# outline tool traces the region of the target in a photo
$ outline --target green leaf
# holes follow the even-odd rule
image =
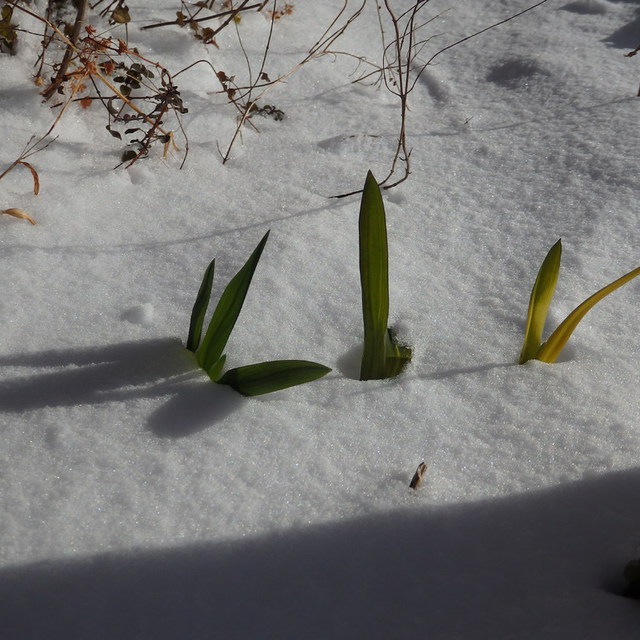
[[[640,266],[616,280],[601,289],[578,306],[567,317],[557,328],[540,348],[536,356],[538,360],[549,363],[555,362],[569,338],[579,323],[586,314],[596,303],[615,290],[639,275],[640,275]]]
[[[550,304],[556,287],[561,260],[562,247],[560,239],[549,251],[539,270],[530,298],[524,341],[518,364],[522,364],[531,359],[536,358],[540,345],[541,338]]]
[[[208,375],[213,382],[218,382],[221,376],[222,372],[226,359],[226,355],[222,355],[219,360],[212,365],[207,371]]]
[[[331,372],[330,368],[314,362],[294,360],[280,360],[249,365],[229,370],[217,381],[221,384],[225,384],[230,386],[240,393],[246,396],[255,396],[276,391],[315,380]]]
[[[193,307],[191,318],[188,338],[186,348],[195,353],[200,343],[202,329],[211,294],[212,286],[214,277],[215,263],[215,258],[209,265],[206,270]]]
[[[385,378],[386,356],[385,339],[386,341],[389,304],[388,277],[388,250],[385,211],[380,189],[370,170],[366,179],[361,202],[359,221],[359,237],[360,251],[359,258],[364,327],[364,348],[362,358],[360,380]]]
[[[204,338],[196,353],[198,364],[207,371],[219,360],[221,356],[241,310],[254,273],[269,235],[267,232],[242,268],[231,280],[222,294],[214,312]]]

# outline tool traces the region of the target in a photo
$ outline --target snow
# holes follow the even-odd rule
[[[227,164],[220,162],[235,130],[237,111],[218,94],[219,82],[204,63],[175,78],[189,112],[183,116],[190,151],[182,171],[177,151],[164,158],[160,146],[130,168],[114,169],[124,146],[105,131],[105,111],[71,105],[54,130],[57,140],[29,160],[41,176],[38,196],[25,166],[3,177],[0,208],[20,207],[37,219],[38,225],[0,215],[2,276],[0,363],[0,638],[284,638],[585,639],[636,638],[640,615],[636,601],[622,597],[624,564],[640,555],[638,309],[640,282],[635,279],[594,308],[576,330],[558,363],[517,365],[531,287],[545,253],[561,236],[564,256],[549,321],[554,326],[594,291],[638,266],[637,59],[622,56],[640,44],[638,2],[591,0],[549,3],[436,57],[410,95],[408,129],[413,174],[385,195],[390,251],[391,322],[414,349],[414,359],[401,377],[365,383],[357,380],[362,337],[357,238],[358,197],[329,198],[362,187],[368,168],[381,180],[389,167],[399,125],[398,100],[383,89],[352,83],[357,62],[343,55],[313,59],[263,97],[286,114],[283,121],[254,117],[259,133],[245,126]],[[210,382],[184,347],[192,305],[205,268],[216,257],[214,301],[268,229],[271,234],[227,350],[229,367],[278,358],[303,358],[331,366],[334,372],[316,382],[252,399]],[[30,80],[39,38],[22,34],[17,56],[0,55],[1,170],[14,161],[31,135],[43,135],[55,117]],[[130,44],[175,72],[204,57],[230,75],[247,73],[233,29],[220,33],[220,49],[206,48],[178,27],[141,31],[139,25],[174,18],[177,2],[131,3]],[[433,0],[424,8],[425,61],[439,49],[529,6],[520,0],[454,4]],[[266,69],[272,79],[299,62],[343,4],[339,1],[300,2],[276,24]],[[380,45],[375,7],[369,4],[334,48],[378,60]],[[248,54],[257,66],[270,23],[260,14],[246,15],[238,27]],[[421,459],[429,464],[423,487],[411,492],[408,483]],[[16,10],[15,21],[38,28]]]

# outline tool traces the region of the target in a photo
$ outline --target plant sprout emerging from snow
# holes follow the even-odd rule
[[[372,173],[369,170],[362,195],[359,222],[360,266],[364,328],[364,347],[361,365],[360,380],[391,378],[398,375],[411,358],[412,352],[409,347],[397,344],[391,332],[387,327],[389,306],[388,273],[388,249],[385,211],[380,189]]]
[[[531,359],[535,359],[549,363],[555,362],[569,338],[581,320],[592,307],[603,298],[640,274],[640,266],[604,287],[583,302],[571,312],[541,346],[540,342],[549,307],[556,285],[560,266],[562,247],[560,239],[556,244],[550,249],[539,270],[530,298],[524,341],[519,361],[520,365]]]
[[[226,357],[223,352],[240,312],[257,265],[269,235],[268,231],[242,268],[232,279],[224,290],[214,311],[203,339],[201,337],[204,321],[210,298],[214,276],[215,260],[211,262],[206,270],[192,311],[189,333],[186,348],[195,353],[198,364],[206,371],[212,381],[230,386],[243,395],[250,396],[265,394],[314,380],[327,374],[332,370],[314,362],[298,360],[284,360],[259,363],[228,370],[223,376],[222,372]]]

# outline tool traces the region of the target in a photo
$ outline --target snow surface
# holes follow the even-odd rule
[[[71,106],[56,128],[57,140],[30,160],[40,174],[41,192],[34,197],[30,173],[22,166],[3,177],[0,208],[21,207],[37,219],[38,226],[0,215],[2,276],[0,358],[0,638],[14,639],[245,638],[615,639],[638,638],[639,603],[621,596],[625,562],[640,556],[640,435],[638,310],[640,282],[632,281],[588,313],[557,364],[517,364],[532,281],[547,250],[561,236],[565,253],[550,318],[554,325],[593,292],[638,265],[638,59],[622,55],[640,44],[640,3],[628,0],[549,1],[541,7],[438,56],[410,94],[411,177],[385,195],[390,243],[391,319],[415,351],[410,368],[393,381],[357,381],[362,334],[357,251],[358,197],[331,200],[330,196],[362,187],[368,168],[381,179],[388,168],[399,125],[398,100],[383,89],[354,83],[355,59],[331,55],[312,61],[266,94],[264,101],[284,111],[284,121],[256,118],[260,133],[246,127],[226,166],[219,159],[235,130],[237,111],[222,98],[212,70],[203,63],[175,78],[189,112],[183,116],[190,147],[186,164],[157,150],[129,169],[116,169],[123,146],[105,131],[105,111]],[[182,347],[195,294],[206,265],[216,256],[215,298],[269,228],[271,234],[228,350],[228,367],[277,358],[305,358],[331,366],[334,372],[314,383],[250,400],[208,380]],[[54,118],[30,80],[39,38],[23,36],[17,56],[0,55],[1,169],[13,162],[31,135],[43,135]],[[219,50],[205,47],[177,27],[139,32],[137,26],[174,17],[178,2],[139,3],[131,1],[130,43],[174,72],[203,57],[230,75],[247,73],[233,30],[222,31]],[[434,0],[424,8],[425,59],[446,45],[529,6],[523,0],[459,3]],[[343,3],[297,0],[293,13],[277,21],[266,70],[274,78],[300,61]],[[334,48],[380,60],[377,17],[371,3]],[[239,27],[250,58],[257,66],[270,23],[261,14],[246,15]],[[407,485],[422,458],[428,463],[426,483],[413,493]]]

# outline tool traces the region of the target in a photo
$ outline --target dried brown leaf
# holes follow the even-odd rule
[[[410,488],[415,490],[419,488],[423,482],[427,469],[427,465],[423,460],[418,466],[409,486]]]
[[[17,208],[8,208],[10,209],[1,210],[0,213],[5,214],[12,216],[16,218],[27,220],[29,222],[33,225],[37,224],[36,222],[28,213],[21,209]]]
[[[34,182],[34,195],[38,195],[40,186],[38,173],[31,164],[23,160],[20,160],[19,163],[27,167],[30,171],[32,175]]]

